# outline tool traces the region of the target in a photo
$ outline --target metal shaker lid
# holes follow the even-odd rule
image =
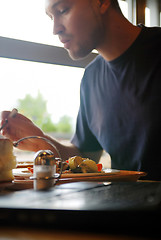
[[[56,164],[56,161],[54,153],[50,150],[41,150],[37,152],[34,160],[34,165],[43,165],[52,166]]]

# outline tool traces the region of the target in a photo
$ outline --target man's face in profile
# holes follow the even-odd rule
[[[101,38],[101,31],[99,15],[96,4],[97,1],[91,0],[46,0],[46,12],[49,17],[53,20],[53,34],[58,35],[60,40],[64,45],[64,46],[68,51],[72,59],[78,59],[82,58],[86,56],[95,48],[96,48]]]

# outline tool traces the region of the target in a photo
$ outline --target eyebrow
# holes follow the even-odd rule
[[[65,1],[63,0],[58,0],[57,2],[52,5],[51,5],[50,9],[54,9],[55,8],[60,4]]]
[[[57,7],[57,6],[63,2],[65,1],[63,0],[58,0],[57,2],[52,5],[51,5],[50,9],[52,9],[52,10]],[[46,10],[46,14],[50,17],[50,11]]]
[[[54,8],[61,3],[65,1],[63,0],[58,0],[57,2],[53,4],[51,8],[53,9]]]

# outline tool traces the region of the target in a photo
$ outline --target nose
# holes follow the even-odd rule
[[[53,34],[56,35],[61,35],[59,34],[63,33],[64,29],[63,23],[62,25],[57,19],[54,19],[53,24]]]

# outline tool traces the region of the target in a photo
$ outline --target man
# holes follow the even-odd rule
[[[161,110],[160,106],[161,98],[161,50],[160,46],[161,42],[161,30],[158,28],[146,28],[142,26],[134,26],[123,16],[119,7],[117,0],[46,0],[46,12],[54,23],[53,33],[58,36],[73,59],[83,58],[94,49],[97,49],[100,55],[87,67],[81,85],[81,99],[77,122],[76,130],[70,146],[63,145],[47,136],[28,119],[18,113],[15,118],[8,118],[8,124],[2,133],[13,141],[25,136],[37,135],[49,138],[56,146],[60,152],[63,159],[76,155],[81,155],[92,159],[98,162],[104,148],[111,155],[112,161],[112,168],[130,170],[147,171],[149,179],[161,180],[161,162],[160,155],[161,143],[160,139],[161,133]],[[53,149],[46,143],[33,140],[24,141],[19,147],[23,149],[35,151],[48,148]],[[2,117],[3,121],[8,116],[9,112],[3,112]]]

